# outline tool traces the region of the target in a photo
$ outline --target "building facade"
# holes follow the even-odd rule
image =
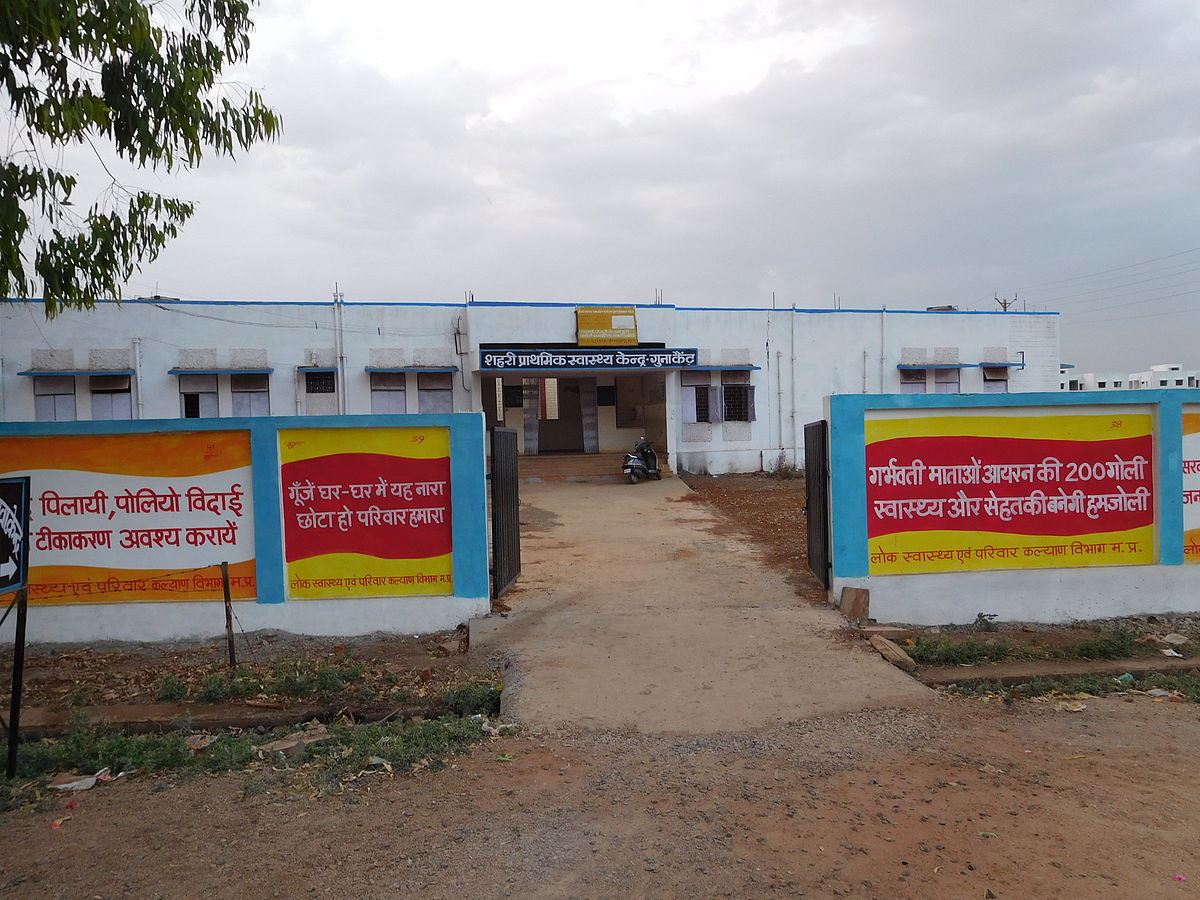
[[[1200,387],[1200,372],[1193,370],[1184,370],[1180,363],[1152,365],[1148,371],[1130,373],[1112,371],[1075,374],[1067,366],[1060,369],[1059,389],[1065,391],[1096,391],[1193,388]]]
[[[803,424],[821,418],[824,396],[845,393],[965,393],[1054,391],[1059,385],[1059,318],[1054,313],[706,308],[666,306],[605,307],[558,303],[411,303],[179,301],[156,299],[98,303],[92,311],[68,311],[47,322],[40,302],[10,303],[0,309],[0,421],[214,418],[286,415],[482,412],[488,425],[516,428],[522,454],[593,453],[627,450],[642,435],[652,438],[674,468],[711,473],[768,469],[779,463],[802,465]]]

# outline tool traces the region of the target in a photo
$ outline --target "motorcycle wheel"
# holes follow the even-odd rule
[[[661,480],[663,478],[662,477],[661,473],[655,473],[654,477],[656,481],[657,480]]]
[[[639,483],[641,479],[641,475],[637,472],[632,470],[628,472],[628,479],[630,483],[635,485]]]

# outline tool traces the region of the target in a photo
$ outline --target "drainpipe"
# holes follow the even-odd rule
[[[862,385],[861,392],[865,394],[868,392],[867,382],[868,376],[868,350],[864,348],[862,356]]]
[[[798,464],[799,456],[799,444],[796,401],[797,387],[797,365],[795,332],[796,312],[795,304],[793,302],[791,313],[790,335],[791,357],[791,413],[793,456],[793,464]]]
[[[344,316],[342,295],[335,283],[334,306],[335,328],[335,343],[337,358],[338,414],[345,415],[347,411],[347,403],[346,392],[347,388],[346,373],[346,360],[344,344]]]
[[[293,372],[294,388],[294,394],[295,414],[298,416],[303,414],[302,407],[301,378],[301,373],[299,367],[295,367]]]
[[[778,426],[778,435],[780,455],[782,461],[785,448],[785,444],[783,432],[784,403],[783,398],[782,371],[782,351],[776,351],[777,388]]]
[[[879,393],[885,393],[884,384],[885,362],[886,358],[885,353],[885,328],[886,306],[882,306],[880,316],[880,352],[879,375]]]
[[[141,356],[141,341],[140,337],[134,337],[132,340],[133,349],[133,386],[136,397],[137,419],[142,419],[144,416],[144,403],[141,380],[142,361]]]

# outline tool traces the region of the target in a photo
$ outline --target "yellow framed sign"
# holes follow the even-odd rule
[[[630,306],[612,307],[577,307],[577,341],[580,346],[596,346],[633,347],[637,346],[638,338],[635,307]]]

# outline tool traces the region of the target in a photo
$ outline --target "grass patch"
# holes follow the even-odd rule
[[[307,699],[315,697],[327,697],[341,692],[351,685],[362,681],[366,667],[358,662],[346,663],[313,662],[304,660],[277,661],[265,686],[265,693],[284,696],[293,699]]]
[[[172,702],[180,702],[186,699],[188,692],[188,686],[184,681],[174,674],[167,674],[162,677],[159,683],[158,700]]]
[[[182,776],[203,773],[246,772],[242,796],[261,794],[279,786],[281,778],[314,778],[329,789],[369,771],[382,771],[380,760],[385,760],[395,772],[406,772],[421,764],[435,771],[444,768],[446,758],[463,752],[473,744],[488,738],[479,721],[451,715],[437,719],[362,725],[329,725],[331,739],[310,745],[304,769],[276,771],[273,762],[261,762],[253,747],[271,740],[270,736],[222,733],[205,750],[193,756],[185,743],[191,732],[185,729],[164,734],[125,735],[92,725],[80,725],[62,738],[22,742],[18,756],[18,778],[12,782],[0,781],[0,812],[46,802],[55,795],[45,788],[50,774],[64,772],[88,775],[109,766],[114,774],[136,768],[143,774]],[[296,729],[276,731],[273,737],[281,737]]]
[[[93,725],[78,726],[62,738],[22,742],[18,755],[18,779],[36,779],[58,772],[94,773],[108,766],[114,774],[135,768],[147,773],[221,772],[245,766],[253,757],[251,737],[243,735],[222,735],[201,754],[191,755],[184,741],[189,732],[179,731],[162,734],[127,735]]]
[[[262,692],[263,688],[262,682],[258,678],[251,676],[220,674],[215,674],[207,677],[204,681],[199,694],[199,699],[204,702],[213,703],[219,703],[231,700],[244,699],[255,696]]]
[[[486,737],[478,721],[446,715],[440,719],[353,726],[336,726],[329,728],[334,740],[313,745],[310,752],[312,760],[321,764],[321,779],[327,783],[338,781],[371,768],[371,757],[386,760],[396,771],[405,772],[424,760],[432,770],[444,768],[446,757],[460,753]]]
[[[477,682],[455,686],[446,690],[442,697],[449,712],[459,716],[469,716],[477,713],[489,716],[498,716],[500,712],[501,692],[502,686],[493,683]]]
[[[1200,702],[1200,676],[1187,674],[1168,674],[1152,673],[1139,678],[1128,684],[1118,683],[1112,675],[1080,675],[1061,678],[1041,678],[1017,685],[1005,685],[997,681],[981,680],[946,687],[946,691],[972,697],[999,696],[1014,698],[1029,698],[1049,695],[1086,693],[1100,696],[1132,690],[1148,691],[1155,688],[1179,692],[1193,702]]]
[[[1105,660],[1127,658],[1145,654],[1146,648],[1142,645],[1137,643],[1132,633],[1124,630],[1100,633],[1084,641],[1064,648],[1067,658],[1073,658],[1091,660]]]
[[[1046,659],[1095,660],[1110,660],[1140,657],[1152,654],[1152,650],[1137,642],[1133,634],[1125,630],[1092,633],[1089,637],[1075,643],[1062,646],[1043,646],[1036,643],[1017,643],[1000,638],[985,639],[944,635],[917,638],[914,646],[904,648],[919,665],[936,666],[976,665],[1014,659],[1038,660]]]
[[[1005,641],[994,639],[984,641],[971,637],[957,640],[949,637],[938,636],[932,638],[918,637],[914,646],[904,648],[914,661],[923,666],[947,666],[980,664],[986,662],[998,662],[1006,659],[1013,653],[1013,645]]]
[[[805,477],[805,472],[804,468],[787,461],[784,454],[780,453],[775,463],[770,471],[772,477],[782,480],[800,479]]]

